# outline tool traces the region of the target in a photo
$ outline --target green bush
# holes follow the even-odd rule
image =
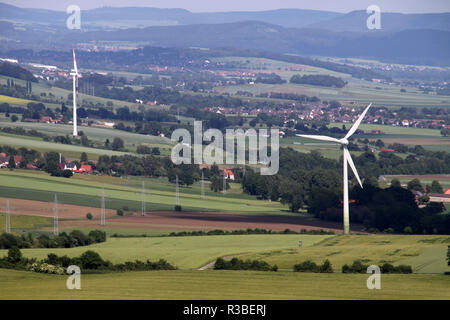
[[[88,220],[92,220],[93,219],[93,215],[91,213],[87,213],[86,216],[86,217]]]
[[[98,253],[91,250],[87,250],[89,251],[84,252],[79,258],[82,268],[87,269],[97,269],[103,266],[107,265],[103,259],[102,259]]]
[[[225,261],[223,258],[218,258],[215,263],[214,268],[216,270],[245,270],[268,271],[277,271],[278,269],[277,265],[272,266],[268,264],[268,263],[264,261],[252,260],[242,260],[237,258],[233,258],[229,261]]]
[[[91,230],[88,235],[92,243],[98,243],[105,242],[106,240],[106,232],[99,230]]]
[[[15,246],[8,249],[7,261],[11,263],[16,263],[22,260],[22,254],[19,248]]]
[[[182,209],[181,205],[175,205],[174,209],[176,209],[174,210],[179,212],[183,210]]]
[[[124,215],[124,211],[122,209],[118,209],[117,211],[117,215],[119,216],[123,216]]]
[[[329,260],[327,258],[320,267],[319,270],[320,268],[320,273],[333,273],[333,269],[331,264]]]
[[[293,270],[295,272],[319,272],[319,268],[316,263],[313,262],[309,260],[308,260],[301,263],[294,265]]]
[[[364,265],[360,260],[355,260],[351,266],[348,266],[346,263],[342,268],[342,273],[366,273],[367,271],[368,265]]]
[[[403,231],[405,234],[412,234],[413,232],[412,228],[410,226],[406,226]]]
[[[293,270],[295,272],[303,272],[324,273],[332,273],[334,272],[331,264],[329,260],[327,258],[320,266],[310,260],[305,261],[301,263],[294,265]]]

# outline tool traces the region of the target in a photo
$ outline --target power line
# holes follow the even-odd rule
[[[202,169],[201,184],[201,199],[204,199],[205,198],[204,189],[204,172]]]
[[[101,199],[101,225],[104,226],[106,225],[105,216],[105,199],[104,188],[102,188]]]
[[[176,175],[176,205],[178,206],[180,205],[179,198],[179,186],[178,175]]]
[[[58,221],[59,223],[58,216],[58,211],[59,211],[57,199],[57,195],[55,193],[54,202],[54,209],[53,207],[54,215],[54,228],[53,232],[55,236],[59,235],[59,230]]]
[[[11,232],[10,221],[10,209],[9,200],[6,200],[6,233],[10,233]]]
[[[142,182],[142,197],[141,195],[142,201],[142,216],[145,216],[146,211],[145,192],[145,184],[143,180]]]

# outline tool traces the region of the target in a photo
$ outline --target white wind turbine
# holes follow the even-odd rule
[[[353,125],[344,138],[338,139],[332,137],[317,135],[306,135],[296,134],[300,137],[306,138],[337,143],[341,144],[343,148],[343,214],[344,234],[349,234],[350,227],[349,224],[349,211],[348,188],[348,179],[347,164],[349,164],[361,188],[363,188],[362,184],[350,154],[347,147],[348,143],[349,143],[348,138],[354,134],[369,109],[372,104],[369,104]]]
[[[80,75],[78,72],[75,53],[74,48],[73,50],[73,58],[74,68],[72,69],[70,74],[73,78],[73,136],[78,136],[77,123],[77,104],[78,84],[78,77],[79,79]]]

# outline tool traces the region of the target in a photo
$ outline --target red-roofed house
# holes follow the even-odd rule
[[[14,156],[14,161],[16,165],[17,167],[23,159],[23,157],[19,155],[15,155],[17,156]]]
[[[234,175],[234,173],[230,170],[225,169],[224,171],[226,179],[233,180],[235,180]]]
[[[79,170],[74,170],[75,173],[91,173],[92,171],[92,166],[90,165],[85,165],[83,164]]]

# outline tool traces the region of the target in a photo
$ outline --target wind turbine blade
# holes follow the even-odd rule
[[[363,187],[363,186],[360,179],[355,166],[352,159],[350,154],[347,148],[343,148],[344,152],[344,161],[348,161],[347,162],[350,166],[358,182],[361,187],[362,189]]]
[[[338,139],[331,137],[319,135],[306,135],[296,134],[296,136],[317,140],[324,141],[334,142],[336,143],[343,144]]]
[[[359,117],[355,123],[353,125],[347,134],[346,133],[345,139],[347,139],[352,135],[353,135],[355,131],[356,131],[360,124],[362,120],[366,114],[370,107],[372,103],[370,103]]]
[[[77,65],[75,53],[75,52],[73,48],[73,53],[74,67],[75,73],[78,75]]]

